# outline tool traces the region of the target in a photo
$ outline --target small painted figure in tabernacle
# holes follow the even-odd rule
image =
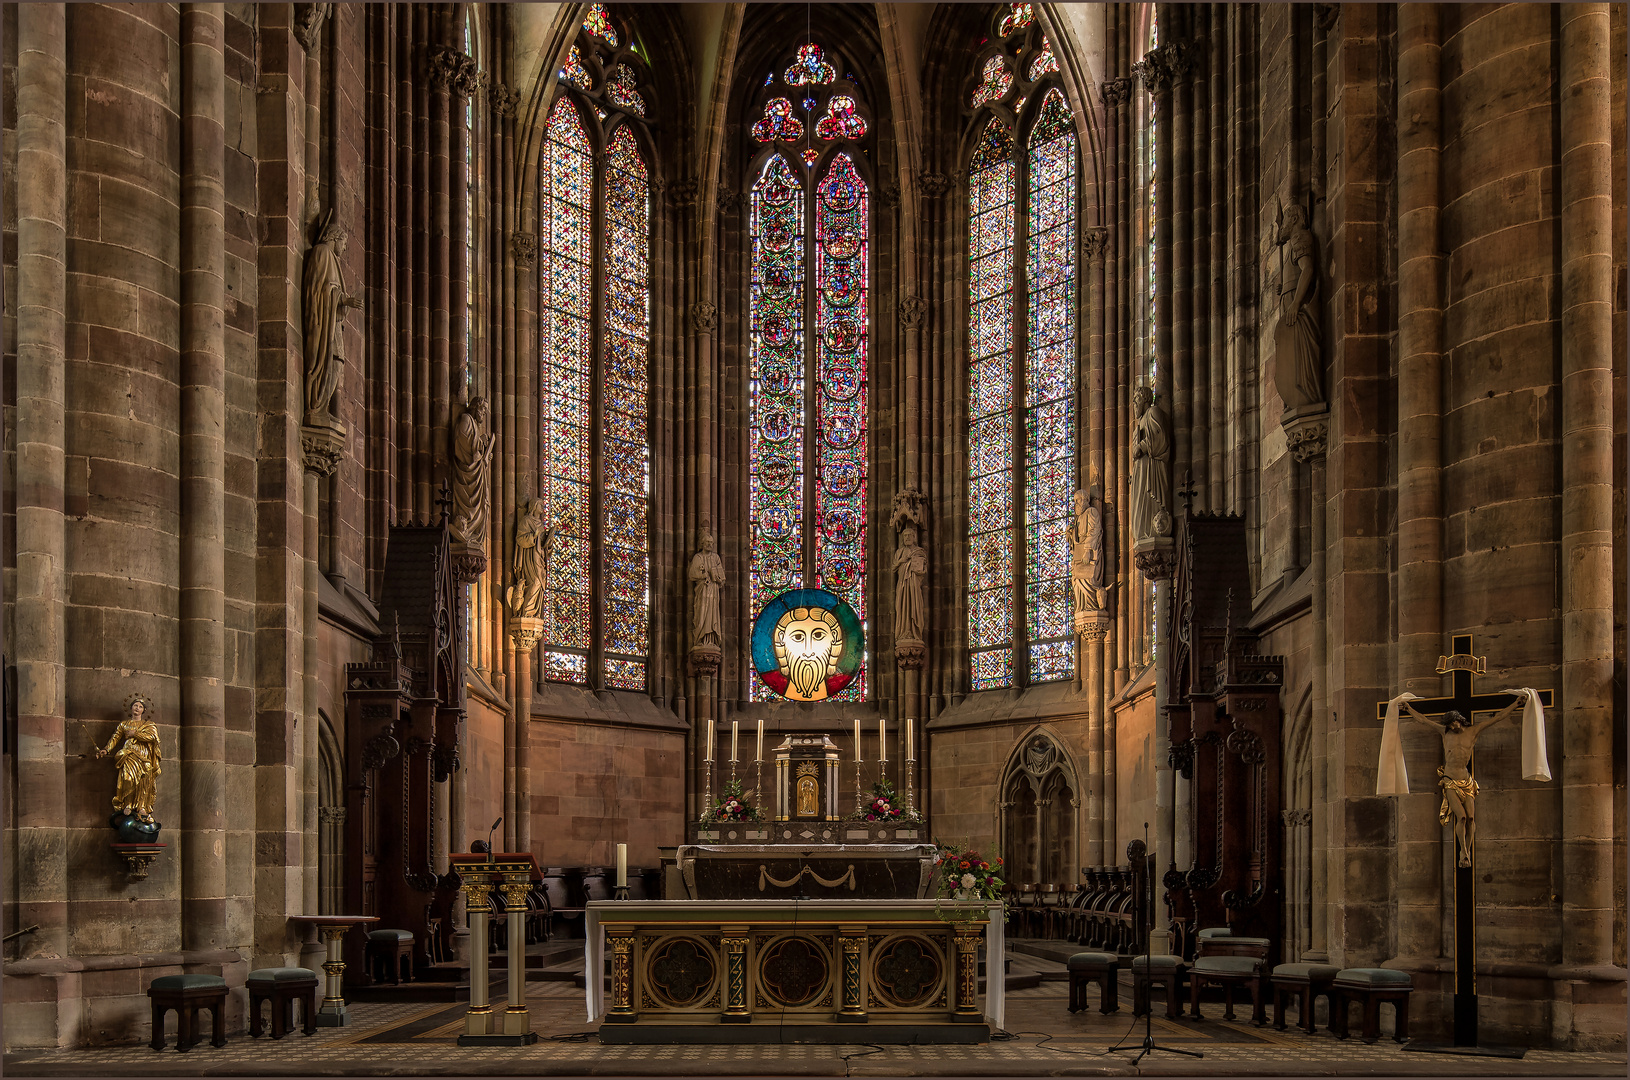
[[[146,823],[152,823],[156,797],[156,778],[160,774],[161,753],[158,732],[150,700],[141,694],[132,694],[125,702],[126,715],[107,744],[96,751],[95,758],[105,758],[122,741],[113,760],[118,770],[116,791],[112,803],[116,813],[135,817]]]
[[[797,807],[796,814],[800,817],[812,817],[818,815],[818,785],[815,777],[806,775],[800,777],[797,784]]]
[[[1479,789],[1471,771],[1471,757],[1475,742],[1484,729],[1503,720],[1525,702],[1520,698],[1488,719],[1470,726],[1461,713],[1452,710],[1444,714],[1441,727],[1415,710],[1406,700],[1403,705],[1413,719],[1440,731],[1444,752],[1444,764],[1437,769],[1442,797],[1439,813],[1440,824],[1453,824],[1458,850],[1458,866],[1467,867],[1471,865],[1472,846],[1475,840],[1475,798]]]

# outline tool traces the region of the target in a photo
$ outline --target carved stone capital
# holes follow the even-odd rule
[[[1083,639],[1089,642],[1102,642],[1106,638],[1111,625],[1111,619],[1108,611],[1076,611],[1074,615],[1074,626],[1077,634]]]
[[[295,3],[293,34],[305,52],[310,53],[318,41],[322,24],[325,19],[329,5],[321,3]]]
[[[1166,94],[1194,69],[1194,50],[1190,42],[1171,42],[1151,50],[1143,59],[1133,66],[1133,74],[1141,80],[1146,90],[1156,96]]]
[[[529,267],[534,265],[538,249],[538,240],[535,234],[523,232],[513,232],[510,237],[510,244],[511,252],[518,266]]]
[[[721,184],[717,193],[717,205],[720,213],[733,213],[739,211],[745,201],[745,197],[742,193]]]
[[[343,806],[319,806],[319,821],[326,824],[343,824],[347,819],[347,808]]]
[[[1128,76],[1108,80],[1101,86],[1100,95],[1105,107],[1114,107],[1124,104],[1130,100],[1133,82]]]
[[[464,584],[474,584],[485,571],[488,561],[488,554],[482,546],[463,543],[456,543],[451,546],[450,552],[452,568],[456,580]]]
[[[897,641],[895,647],[895,656],[898,669],[905,670],[920,670],[925,666],[926,656],[926,650],[925,643],[919,640],[902,638]]]
[[[914,330],[920,329],[924,321],[927,306],[926,301],[919,297],[913,296],[903,296],[899,302],[899,314],[901,323],[905,328]]]
[[[147,879],[153,861],[163,852],[168,845],[162,844],[111,844],[110,848],[125,861],[128,881],[133,883]]]
[[[489,107],[494,115],[500,117],[510,117],[515,115],[519,102],[518,92],[495,80],[488,84],[488,93]]]
[[[307,416],[308,423],[300,427],[304,469],[323,477],[333,474],[343,456],[346,431],[343,425],[331,417],[315,417]],[[312,420],[320,421],[314,424]]]
[[[925,198],[940,198],[950,189],[950,179],[943,173],[925,171],[919,174],[918,180],[919,188]]]
[[[721,665],[722,653],[718,647],[711,645],[695,645],[688,654],[688,666],[690,675],[700,677],[710,677],[716,675]]]
[[[544,619],[516,617],[510,620],[510,634],[517,652],[530,653],[544,634],[546,626]]]
[[[1102,262],[1107,250],[1111,231],[1106,227],[1089,227],[1082,230],[1082,249],[1085,260]]]
[[[688,312],[690,324],[694,333],[712,334],[717,329],[718,313],[716,305],[706,300],[693,303]]]
[[[901,199],[900,189],[894,185],[884,185],[879,190],[879,195],[883,203],[891,209],[899,206]]]
[[[1329,419],[1328,406],[1322,405],[1288,410],[1282,415],[1281,422],[1286,438],[1287,448],[1300,463],[1307,463],[1324,458],[1327,452]]]
[[[436,46],[428,49],[426,54],[427,74],[433,88],[460,96],[470,96],[480,88],[479,72],[474,58],[457,49],[445,46]]]
[[[675,182],[670,189],[671,193],[670,197],[676,206],[685,207],[694,207],[698,200],[700,185],[696,178],[690,177]]]
[[[1153,582],[1169,579],[1173,574],[1175,567],[1174,541],[1169,537],[1150,537],[1137,542],[1134,549],[1134,561],[1137,569]]]

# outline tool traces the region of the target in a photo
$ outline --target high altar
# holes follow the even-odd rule
[[[757,1042],[978,1043],[1003,1022],[1003,917],[1000,902],[935,900],[936,851],[915,813],[869,822],[841,817],[839,748],[825,735],[792,735],[772,751],[774,799],[757,820],[703,820],[691,830],[695,842],[678,848],[668,898],[660,901],[593,901],[587,905],[586,972],[610,971],[608,1005],[604,978],[587,978],[589,1021],[599,1021],[602,1043]],[[980,961],[991,977],[981,1004]],[[854,796],[858,807],[861,796],[857,761]]]

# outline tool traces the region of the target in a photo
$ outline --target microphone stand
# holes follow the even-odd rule
[[[1145,949],[1144,957],[1146,1024],[1145,1036],[1138,1054],[1130,1063],[1134,1067],[1146,1056],[1157,1050],[1199,1058],[1205,1056],[1200,1052],[1158,1045],[1152,1037],[1152,983],[1150,976],[1152,969],[1152,955],[1149,950],[1148,936],[1152,931],[1154,908],[1153,874],[1149,872],[1149,858],[1147,852],[1148,823],[1144,822],[1145,844],[1146,910],[1150,925],[1142,927]],[[1110,1047],[1109,1052],[1120,1052],[1134,1047]]]

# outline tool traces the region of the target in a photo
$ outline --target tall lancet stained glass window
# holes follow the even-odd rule
[[[647,689],[650,624],[649,506],[652,468],[649,435],[649,361],[651,330],[651,170],[634,126],[645,124],[644,63],[602,5],[593,6],[575,44],[588,77],[563,88],[547,116],[539,179],[539,240],[538,493],[546,508],[546,596],[540,677],[548,680],[636,691]],[[617,71],[620,96],[606,96],[607,80],[596,76]]]
[[[1001,44],[970,73],[969,103],[977,110],[968,173],[969,341],[968,352],[968,635],[971,689],[979,690],[1073,679],[1075,673],[1068,529],[1078,458],[1078,147],[1071,110],[1059,86],[1048,41],[1019,4],[997,28]]]
[[[755,144],[772,144],[751,178],[748,419],[751,610],[754,619],[768,601],[789,588],[819,587],[850,603],[865,626],[868,618],[869,417],[871,201],[860,144],[873,124],[846,69],[817,44],[806,43],[785,69],[771,72],[749,133]],[[850,700],[866,698],[869,679],[863,674],[836,696]],[[753,694],[764,697],[769,692],[755,680]]]

